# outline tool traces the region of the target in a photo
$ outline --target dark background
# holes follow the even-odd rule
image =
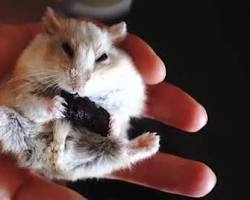
[[[246,163],[249,158],[249,141],[246,136],[250,134],[248,125],[250,121],[250,98],[249,94],[250,90],[249,80],[250,70],[249,66],[250,62],[249,53],[250,44],[249,40],[250,36],[248,29],[250,25],[249,17],[250,7],[239,1],[209,1],[205,0],[195,1],[144,1],[134,1],[131,12],[123,18],[128,24],[129,31],[137,34],[149,43],[167,65],[167,76],[166,80],[182,88],[201,103],[207,110],[209,119],[208,124],[196,135],[183,134],[179,131],[155,122],[149,123],[138,122],[136,128],[140,125],[145,129],[154,129],[160,132],[163,141],[161,151],[171,153],[204,162],[213,169],[218,177],[217,185],[212,192],[201,199],[208,200],[224,200],[247,199],[249,195],[247,191],[247,175],[249,167]],[[132,199],[144,199],[181,200],[194,199],[164,193],[134,185],[115,181],[97,181],[93,180],[73,185],[91,199],[119,200]]]
[[[162,137],[161,151],[174,154],[204,162],[214,170],[218,178],[217,185],[211,193],[200,199],[209,200],[225,200],[248,199],[248,179],[249,141],[246,137],[250,134],[248,124],[250,124],[250,94],[250,81],[249,55],[250,41],[249,22],[250,8],[247,4],[240,1],[192,0],[157,1],[145,0],[135,0],[130,13],[114,21],[126,20],[129,31],[135,33],[148,42],[167,65],[167,76],[166,80],[180,87],[200,102],[206,108],[209,119],[208,124],[197,134],[184,134],[180,131],[162,124],[148,120],[137,121],[133,123],[136,128],[132,133],[138,133],[144,130],[157,130]],[[117,181],[95,180],[89,180],[72,184],[71,187],[83,194],[91,200],[113,200],[138,199],[185,200],[194,199],[165,193],[143,187]],[[16,22],[17,16],[19,21],[24,21],[28,19],[37,20],[43,12],[48,0],[40,1],[25,0],[25,1],[10,0],[0,2],[0,22]]]

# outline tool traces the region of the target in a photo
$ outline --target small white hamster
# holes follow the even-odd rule
[[[11,152],[17,155],[20,165],[40,172],[51,178],[60,178],[70,180],[89,177],[100,177],[115,170],[126,167],[140,160],[151,156],[159,150],[159,137],[153,133],[146,133],[131,141],[127,137],[127,131],[131,117],[140,117],[144,109],[146,97],[144,83],[141,77],[129,56],[123,51],[115,46],[126,37],[126,24],[123,22],[107,28],[100,28],[90,22],[81,21],[71,18],[65,18],[56,14],[50,7],[43,18],[44,31],[36,36],[20,57],[10,80],[0,87],[0,111],[3,113],[0,120],[7,121],[1,125],[0,139],[4,151]],[[109,137],[92,134],[86,129],[76,129],[63,119],[64,106],[65,100],[57,94],[57,90],[64,90],[73,94],[77,93],[79,96],[88,98],[108,111],[112,117],[110,126],[111,130]],[[18,137],[23,143],[15,142]],[[29,157],[25,156],[28,151]]]

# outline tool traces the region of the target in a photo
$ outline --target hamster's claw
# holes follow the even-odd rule
[[[62,97],[58,95],[53,98],[54,99],[49,100],[48,105],[48,112],[51,118],[54,119],[58,119],[63,118],[65,117],[63,113],[64,113],[66,109],[64,105],[67,105],[67,103],[63,97],[62,99]]]

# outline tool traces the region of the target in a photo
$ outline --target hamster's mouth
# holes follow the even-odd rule
[[[80,97],[79,95],[75,94],[71,94],[63,90],[61,90],[61,94],[60,95],[64,98],[67,103],[66,107],[65,118],[70,121],[73,125],[75,127],[84,127],[90,131],[99,134],[103,136],[107,136],[109,134],[110,128],[110,114],[102,107],[98,105],[87,97]]]

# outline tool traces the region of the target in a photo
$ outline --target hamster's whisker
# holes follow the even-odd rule
[[[17,91],[21,89],[30,88],[28,87],[32,85],[32,84],[28,82],[25,82],[21,84],[14,88],[12,89],[15,91]]]
[[[45,87],[40,90],[44,92],[45,92],[49,90],[52,90],[53,92],[54,88],[56,88],[57,85],[54,80],[50,82],[47,82]]]

